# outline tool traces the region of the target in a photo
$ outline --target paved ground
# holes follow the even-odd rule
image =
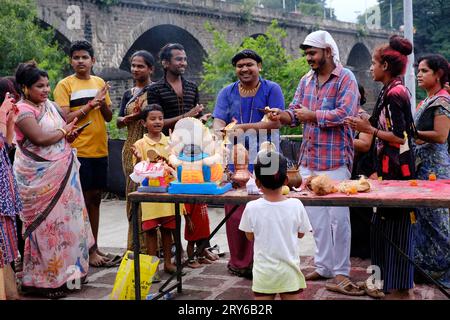
[[[183,292],[179,295],[174,290],[172,298],[176,300],[252,300],[251,281],[231,275],[227,270],[228,249],[224,226],[212,240],[211,244],[218,244],[222,251],[226,252],[225,256],[211,265],[205,265],[198,269],[185,268],[186,274],[183,278]],[[99,246],[105,251],[118,254],[125,253],[128,224],[125,217],[125,202],[117,200],[107,200],[102,202],[99,238]],[[112,268],[90,268],[87,284],[83,286],[82,290],[67,297],[66,300],[109,300],[109,296],[112,290],[118,267]],[[371,300],[369,296],[351,297],[331,292],[325,289],[325,281],[307,282],[308,288],[302,292],[302,299],[309,300]],[[315,248],[314,241],[310,234],[300,240],[301,254],[301,267],[305,274],[313,270],[313,256]],[[434,286],[418,285],[414,289],[414,299],[429,300],[445,299],[444,295]],[[355,281],[366,279],[368,275],[366,271],[369,260],[352,259],[351,278]],[[224,215],[223,209],[213,209],[209,210],[212,231]],[[158,283],[153,285],[150,292],[156,292],[162,284]],[[163,281],[169,276],[160,270],[161,277]],[[28,296],[24,299],[35,299],[34,297]],[[183,246],[187,244],[183,241]]]

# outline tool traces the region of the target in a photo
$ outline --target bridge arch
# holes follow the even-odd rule
[[[127,71],[130,71],[130,62],[129,60],[132,54],[138,50],[148,50],[155,58],[158,61],[158,55],[161,48],[168,43],[179,43],[184,46],[188,59],[188,67],[186,71],[186,77],[191,79],[198,80],[203,70],[202,62],[206,56],[206,52],[197,39],[187,31],[177,26],[168,24],[155,26],[145,32],[139,37],[135,41],[130,47],[124,57],[120,65],[120,69]],[[159,63],[157,63],[156,69],[153,75],[153,80],[160,79],[163,75],[163,71]]]

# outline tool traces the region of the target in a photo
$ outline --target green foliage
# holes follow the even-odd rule
[[[234,69],[231,64],[231,59],[235,53],[245,48],[255,50],[263,58],[263,64],[261,74],[262,77],[278,83],[282,88],[285,99],[285,104],[287,107],[292,100],[300,78],[310,69],[304,57],[295,58],[288,54],[285,48],[282,47],[282,40],[287,36],[286,31],[279,27],[276,21],[273,21],[264,36],[258,36],[256,39],[252,38],[246,38],[241,45],[228,42],[223,33],[215,29],[209,24],[205,25],[206,30],[213,35],[213,49],[208,57],[203,64],[204,69],[203,80],[199,89],[210,95],[217,95],[220,90],[227,85],[237,80]],[[282,134],[299,134],[300,130],[298,127],[293,129],[285,127],[282,130]],[[211,102],[208,106],[211,111],[216,102]]]
[[[450,39],[448,35],[448,26],[450,23],[450,1],[446,0],[413,0],[413,22],[415,30],[414,41],[415,53],[419,55],[430,52],[439,53],[450,59]],[[381,21],[382,27],[390,28],[390,1],[392,1],[393,24],[393,28],[397,30],[403,23],[403,0],[379,0],[381,15]]]
[[[126,128],[121,128],[120,130],[117,126],[118,111],[117,111],[113,113],[113,116],[111,121],[107,123],[107,130],[109,139],[115,139],[126,140],[127,138],[127,132]]]
[[[34,60],[39,64],[39,67],[49,72],[50,82],[53,88],[57,81],[62,77],[63,71],[68,66],[68,61],[63,51],[54,40],[54,30],[50,29],[46,30],[39,26],[37,19],[36,3],[32,0],[0,0],[0,75],[5,76],[14,74],[18,63]]]
[[[103,7],[105,7],[115,5],[119,3],[119,0],[95,0],[95,2],[98,6]]]

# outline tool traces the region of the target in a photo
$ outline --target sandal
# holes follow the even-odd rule
[[[362,282],[357,282],[356,285],[361,289],[369,296],[376,299],[384,298],[385,296],[384,292],[381,290],[377,288],[372,284],[368,285],[367,282],[368,281],[360,281]]]
[[[225,252],[220,251],[220,247],[217,244],[211,247],[205,249],[212,253],[217,255],[217,256],[221,257],[225,256]]]
[[[187,265],[189,267],[194,269],[202,267],[200,263],[195,259],[193,258],[194,259],[189,259]]]
[[[252,280],[252,269],[246,268],[238,269],[240,268],[235,268],[230,265],[228,265],[227,268],[230,273],[239,277],[243,277],[247,279]]]
[[[201,264],[211,264],[214,262],[205,257],[198,257],[198,262]]]
[[[345,279],[338,283],[337,284],[333,282],[327,282],[326,285],[326,289],[330,291],[341,293],[346,295],[355,296],[361,296],[365,294],[365,291],[357,286],[353,283],[347,278],[345,278]]]

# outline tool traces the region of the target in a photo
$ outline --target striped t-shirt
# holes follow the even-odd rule
[[[71,112],[75,111],[86,104],[96,96],[97,92],[103,88],[105,84],[104,80],[95,76],[90,76],[89,80],[78,79],[75,75],[71,75],[60,81],[57,85],[54,91],[55,102],[62,108],[69,107]],[[89,121],[93,122],[84,129],[76,140],[72,143],[72,147],[76,148],[78,157],[93,158],[105,157],[108,155],[107,136],[105,121],[101,113],[100,109],[93,109],[76,125],[80,126]],[[107,105],[111,106],[111,101],[108,93],[105,99]]]

